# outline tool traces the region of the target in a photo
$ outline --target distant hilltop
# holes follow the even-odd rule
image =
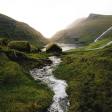
[[[112,15],[103,15],[91,13],[87,18],[82,18],[74,22],[65,29],[58,32],[52,37],[52,41],[60,43],[74,44],[83,45],[87,45],[92,42],[105,31],[110,27],[112,26]]]
[[[47,39],[38,31],[37,31],[27,24],[22,22],[17,21],[14,19],[2,14],[0,14],[0,38],[7,38],[13,40],[24,40],[28,41],[33,44],[37,46],[39,46],[43,45],[47,43]]]

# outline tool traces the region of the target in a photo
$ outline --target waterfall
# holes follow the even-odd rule
[[[111,41],[106,44],[100,47],[91,49],[86,49],[89,50],[93,50],[102,49],[112,44],[112,41]]]
[[[106,34],[107,32],[112,30],[112,26],[110,27],[105,31],[98,37],[93,41],[96,42]]]

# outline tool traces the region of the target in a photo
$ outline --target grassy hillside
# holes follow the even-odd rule
[[[52,101],[52,98],[53,94],[46,85],[43,84],[39,81],[35,81],[31,76],[28,71],[34,68],[39,68],[46,65],[51,63],[51,61],[47,60],[48,55],[46,53],[45,55],[41,53],[29,53],[31,52],[26,53],[22,51],[22,52],[12,49],[8,47],[3,44],[4,45],[0,45],[0,112],[37,112],[35,111],[42,112],[44,111],[48,108]],[[21,43],[20,44],[21,46]]]
[[[112,16],[110,15],[104,15],[90,14],[87,18],[83,19],[79,22],[77,24],[75,23],[74,25],[74,22],[71,26],[70,28],[70,26],[64,30],[57,32],[52,38],[53,41],[66,43],[77,44],[87,45],[92,42],[106,30],[111,26],[112,26]]]
[[[27,24],[22,22],[17,21],[9,17],[2,14],[0,14],[0,38],[7,38],[11,40],[21,40],[25,41],[24,40],[28,41],[33,44],[37,46],[40,46],[46,43],[47,41],[48,40],[44,38],[42,34],[31,27]]]
[[[88,47],[87,45],[87,49],[91,49],[98,48],[103,46],[109,42],[112,41],[112,35],[111,37],[104,39],[102,39],[96,42],[94,42],[90,44],[89,45]]]
[[[109,46],[103,49],[88,51],[84,51],[78,50],[71,52],[69,52],[62,56],[62,62],[58,67],[54,73],[56,77],[66,80],[68,84],[68,90],[67,90],[69,97],[70,103],[69,112],[111,112],[112,108],[112,100],[111,96],[112,92],[111,87],[112,89],[112,45]]]
[[[51,103],[53,94],[46,85],[44,85],[39,81],[35,81],[31,76],[28,71],[36,67],[40,67],[39,68],[46,65],[51,63],[50,61],[46,59],[49,56],[43,54],[39,54],[38,47],[43,46],[47,41],[41,34],[41,33],[35,30],[25,23],[19,22],[13,19],[2,14],[0,14],[0,112],[37,112],[35,111],[41,112],[46,110]],[[35,52],[35,53],[32,52],[36,51]]]

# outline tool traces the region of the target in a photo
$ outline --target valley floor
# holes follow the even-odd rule
[[[66,80],[68,84],[68,90],[67,90],[69,97],[70,103],[69,112],[111,112],[112,110],[112,67],[112,45],[108,46],[103,49],[100,49],[92,51],[75,50],[64,54],[62,57],[62,62],[54,72],[55,76],[60,79]]]
[[[35,111],[42,112],[46,110],[44,109],[47,109],[51,103],[52,101],[53,94],[47,86],[42,84],[40,81],[35,81],[27,71],[19,64],[15,61],[13,61],[7,57],[6,53],[5,53],[6,51],[1,48],[0,49],[0,112],[37,112]],[[27,67],[28,68],[32,66],[34,62],[30,62],[29,64],[27,59],[27,63],[23,62],[23,63],[27,65],[22,65]],[[14,58],[14,54],[10,51],[8,49],[7,53]],[[22,56],[21,52],[18,52],[20,56]],[[15,52],[16,57],[18,56],[17,52]],[[39,63],[36,63],[38,64],[34,66],[39,66]],[[42,57],[41,55],[39,58]],[[34,58],[36,56],[35,54]]]
[[[84,50],[87,48],[83,48],[72,50],[68,52],[64,52],[62,56],[62,61],[61,63],[54,72],[55,77],[67,81],[68,86],[67,91],[67,93],[69,97],[70,104],[69,108],[69,112],[111,112],[112,108],[112,74],[112,45],[109,45],[102,49],[88,50]],[[53,94],[47,86],[42,84],[43,83],[37,80],[36,82],[27,71],[30,70],[36,67],[39,68],[51,63],[47,58],[52,54],[42,53],[30,53],[22,52],[4,47],[1,46],[0,49],[0,112],[37,112],[35,111],[44,112],[50,106],[52,102]],[[89,47],[95,47],[93,46],[95,45],[91,46]]]

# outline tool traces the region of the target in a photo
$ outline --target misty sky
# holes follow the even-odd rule
[[[17,20],[22,21],[27,23],[34,28],[41,32],[43,35],[47,37],[51,37],[53,34],[59,30],[63,29],[68,25],[78,18],[82,17],[86,17],[90,13],[108,14],[112,15],[112,0],[0,0],[0,13],[1,13],[5,14]]]

